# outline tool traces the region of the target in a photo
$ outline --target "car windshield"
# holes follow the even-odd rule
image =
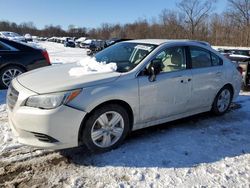
[[[157,45],[147,44],[138,43],[126,42],[121,42],[123,43],[118,43],[107,48],[101,51],[95,55],[95,57],[98,62],[102,62],[111,63],[111,62],[116,63],[118,72],[127,72],[131,70],[135,67],[151,52],[157,47]]]

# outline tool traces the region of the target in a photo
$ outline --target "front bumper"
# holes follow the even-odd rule
[[[7,105],[8,116],[10,125],[12,130],[17,137],[19,142],[24,144],[42,148],[56,149],[60,149],[74,147],[78,146],[78,135],[80,128],[81,123],[86,113],[68,106],[63,105],[55,109],[50,110],[46,110],[24,106],[23,106],[26,99],[30,96],[37,94],[21,86],[15,79],[12,83],[13,87],[19,92],[18,98],[14,107],[10,108],[8,104]]]

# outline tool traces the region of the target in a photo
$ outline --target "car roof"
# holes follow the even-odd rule
[[[6,31],[0,31],[0,33],[14,33],[16,32]]]
[[[137,43],[141,43],[150,44],[159,45],[167,43],[194,43],[201,45],[208,46],[210,46],[210,44],[206,42],[202,41],[191,40],[183,39],[176,40],[164,39],[140,39],[136,40],[132,40],[128,41],[125,42]]]
[[[2,42],[6,44],[11,46],[20,50],[25,50],[23,51],[28,50],[32,50],[30,49],[37,50],[42,50],[38,48],[37,47],[28,45],[28,44],[15,41],[0,37],[0,42]]]

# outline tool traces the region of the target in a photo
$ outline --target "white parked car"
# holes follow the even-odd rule
[[[82,48],[89,48],[91,44],[93,44],[97,41],[94,39],[88,39],[84,41],[79,44],[79,47]]]
[[[238,96],[241,85],[241,75],[232,62],[211,48],[208,44],[196,41],[174,40],[132,40],[115,44],[103,50],[95,55],[96,61],[101,62],[106,61],[107,65],[102,64],[103,68],[97,69],[101,72],[96,71],[84,73],[86,67],[75,67],[76,65],[68,64],[43,68],[23,74],[14,79],[8,90],[7,103],[9,122],[13,131],[18,137],[19,142],[37,147],[57,149],[73,147],[84,144],[90,149],[96,151],[105,151],[114,148],[120,144],[129,132],[135,130],[182,118],[206,111],[211,111],[218,115],[224,114],[229,108],[232,101]],[[102,70],[112,64],[113,68],[117,66],[116,71],[106,71]]]
[[[75,42],[77,47],[80,47],[80,44],[84,42],[86,39],[86,37],[81,37],[75,40]]]
[[[24,36],[26,40],[27,41],[28,41],[32,42],[33,40],[32,36],[29,34],[25,34]],[[34,37],[35,37],[35,36],[34,35]]]
[[[86,37],[81,37],[77,39],[76,38],[75,42],[80,43],[85,41],[86,39]]]
[[[4,31],[0,31],[0,37],[9,39],[10,40],[18,41],[25,42],[26,42],[26,41],[25,37],[13,32]]]

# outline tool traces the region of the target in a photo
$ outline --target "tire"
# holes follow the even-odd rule
[[[129,131],[129,117],[127,112],[124,108],[119,105],[115,104],[109,104],[111,105],[106,105],[99,108],[93,112],[87,120],[84,126],[85,126],[83,130],[82,137],[83,142],[88,148],[90,150],[94,152],[104,152],[115,148],[122,143]],[[115,120],[114,124],[110,123]]]
[[[212,106],[212,110],[211,111],[216,115],[224,115],[222,114],[226,113],[230,106],[232,101],[233,93],[231,88],[227,86],[224,86],[218,93],[215,98]]]
[[[25,72],[25,70],[17,66],[11,65],[6,67],[1,70],[0,71],[0,86],[3,90],[4,89],[8,88],[9,84],[10,84],[12,79],[13,79],[17,76]]]

